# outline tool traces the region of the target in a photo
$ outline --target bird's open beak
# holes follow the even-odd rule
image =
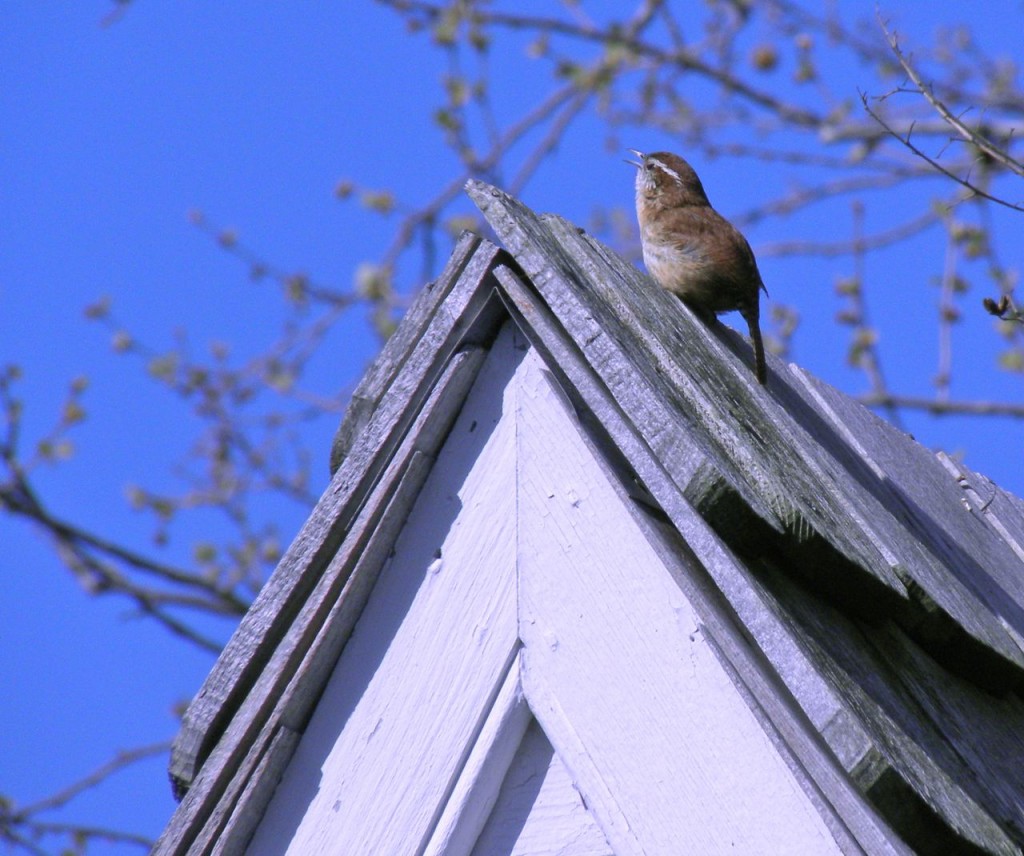
[[[626,149],[640,159],[639,162],[631,160],[624,159],[625,162],[630,164],[638,168],[642,168],[645,155],[641,152],[637,150],[633,149]]]

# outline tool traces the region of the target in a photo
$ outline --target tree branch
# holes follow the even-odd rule
[[[860,93],[861,100],[865,110],[880,126],[917,156],[926,162],[936,170],[970,191],[975,195],[1016,211],[1024,211],[1024,207],[991,195],[977,186],[948,169],[911,142],[911,138],[914,128],[913,122],[904,136],[898,133],[876,112],[869,107],[867,97],[864,93]]]
[[[939,400],[927,397],[886,394],[868,393],[854,397],[862,404],[869,407],[896,408],[903,410],[914,410],[926,412],[935,415],[962,415],[990,417],[995,416],[1024,418],[1024,405],[1015,403],[978,400]]]
[[[152,846],[152,841],[144,836],[95,825],[64,823],[39,820],[37,816],[63,807],[82,794],[96,787],[112,776],[129,766],[152,757],[165,754],[170,750],[170,741],[158,743],[118,752],[113,758],[85,776],[47,797],[19,807],[0,799],[0,839],[14,843],[32,853],[47,853],[36,843],[43,836],[65,836],[78,841],[98,840],[135,845],[147,849]],[[19,833],[22,828],[27,834]]]
[[[967,126],[949,110],[947,106],[935,96],[931,86],[927,85],[902,53],[896,37],[889,32],[884,23],[879,16],[879,24],[893,52],[904,71],[922,95],[942,118],[946,125],[955,129],[962,138],[982,151],[989,157],[1017,175],[1024,176],[1024,164],[1014,159],[1005,151],[997,147],[988,139]]]

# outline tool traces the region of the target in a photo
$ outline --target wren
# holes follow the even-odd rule
[[[649,272],[662,287],[680,297],[698,316],[707,321],[724,312],[738,310],[747,323],[754,350],[756,379],[762,385],[767,383],[767,369],[759,322],[759,300],[761,290],[767,292],[759,272],[753,252],[744,236],[712,207],[697,174],[686,160],[669,152],[642,153],[631,149],[640,162],[627,161],[637,167],[635,188],[637,213],[644,261]]]

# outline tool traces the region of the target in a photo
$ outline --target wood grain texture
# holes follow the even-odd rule
[[[287,633],[282,630],[247,695],[232,712],[225,711],[215,697],[201,693],[191,705],[198,721],[214,722],[231,713],[224,735],[207,758],[157,846],[156,852],[182,854],[203,849],[188,850],[196,840],[214,841],[223,818],[245,784],[244,779],[263,752],[263,745],[274,737],[276,726],[265,724],[275,718],[300,731],[309,710],[322,688],[322,674],[331,666],[359,614],[380,567],[429,468],[482,363],[485,352],[478,348],[457,353],[432,389],[410,431],[352,523],[348,538],[310,585],[311,591],[299,606]],[[256,656],[258,652],[239,648],[225,651],[209,681],[218,679],[217,670],[226,671],[236,656]],[[209,820],[217,812],[222,818]]]
[[[973,511],[992,528],[998,537],[1004,540],[1017,557],[1024,563],[1024,500],[1003,490],[988,478],[971,470],[960,462],[954,460],[941,451],[936,455],[944,469],[956,482],[961,491],[961,500],[965,507]]]
[[[531,721],[503,782],[494,808],[473,849],[467,852],[468,856],[576,856],[616,856],[585,805],[568,771],[535,720]],[[449,856],[463,852],[456,849]]]
[[[777,612],[777,605],[686,501],[660,461],[646,445],[583,358],[561,332],[557,321],[532,290],[507,268],[499,267],[495,272],[514,317],[520,320],[545,363],[544,371],[576,419],[595,456],[621,484],[624,501],[631,500],[635,518],[687,597],[697,604],[717,646],[735,672],[738,685],[743,686],[785,746],[821,793],[823,800],[832,805],[837,841],[848,835],[852,852],[903,853],[897,840],[851,788],[844,774],[872,762],[880,772],[890,769],[861,726],[836,695],[817,663],[792,636],[787,620]],[[815,730],[822,735],[836,759],[830,759],[813,736]],[[752,639],[764,660],[751,648],[747,640]],[[675,460],[676,473],[685,462]],[[621,456],[622,462],[614,465],[614,455]]]
[[[520,395],[519,444],[519,575],[524,689],[538,717],[561,749],[563,731],[572,729],[580,749],[564,759],[616,853],[840,852],[829,831],[705,642],[692,607],[609,486],[538,373],[535,389]]]
[[[845,615],[795,584],[783,571],[765,567],[759,575],[793,635],[807,651],[849,711],[862,724],[884,765],[873,765],[870,760],[850,772],[868,797],[916,853],[1019,853],[1024,837],[1021,828],[1021,703],[1014,694],[1002,701],[940,667],[891,623],[872,624]]]
[[[892,828],[918,852],[1020,852],[1024,841],[1024,706],[1020,703],[1024,543],[1024,502],[947,458],[937,457],[821,382],[774,359],[767,394],[752,382],[744,340],[721,324],[708,328],[617,256],[560,218],[538,217],[499,192],[478,183],[470,188],[512,255],[474,237],[463,238],[438,282],[424,293],[359,388],[339,433],[337,475],[189,709],[172,760],[174,775],[189,791],[155,851],[159,854],[242,853],[285,768],[298,770],[295,751],[341,655],[349,671],[331,692],[359,711],[347,736],[341,719],[315,737],[330,787],[385,789],[394,829],[374,827],[397,852],[467,853],[501,840],[527,854],[563,834],[586,845],[570,854],[645,852],[645,842],[690,834],[698,847],[724,847],[723,828],[753,836],[755,798],[776,794],[795,826],[770,830],[848,853],[909,853]],[[505,559],[487,532],[514,530],[512,565],[520,568],[526,692],[546,733],[516,741],[530,714],[515,693],[515,631],[480,662],[465,652],[489,645],[486,632],[452,654],[422,624],[468,629],[473,614],[508,615],[507,601],[481,581],[430,598],[427,580],[445,577],[452,551],[417,558],[421,588],[405,581],[419,630],[405,635],[398,608],[366,613],[375,594],[402,585],[377,583],[415,502],[431,501],[443,517],[447,499],[424,499],[424,481],[451,477],[451,461],[435,468],[437,450],[466,442],[455,468],[474,473],[473,435],[451,427],[473,383],[505,391],[501,413],[513,413],[512,450],[488,459],[469,503],[449,517],[451,538],[484,545],[488,574]],[[292,803],[309,821],[297,847],[330,849],[333,802]],[[380,687],[347,653],[369,650],[354,640],[364,616],[384,663]],[[757,795],[727,774],[730,751],[753,759]],[[494,347],[504,347],[510,373],[484,383],[479,366]],[[437,700],[456,714],[443,722],[418,717]],[[421,768],[382,763],[408,748]],[[703,830],[679,816],[679,802],[702,814]],[[511,779],[520,774],[542,783],[539,793]],[[449,698],[437,683],[461,684],[464,694]],[[494,340],[507,315],[520,329]],[[404,704],[405,725],[391,719],[391,703]],[[672,812],[685,829],[658,826]],[[536,351],[519,367],[526,337]],[[370,846],[371,829],[351,846]]]
[[[394,370],[379,372],[388,378],[387,395],[383,394],[313,512],[258,595],[186,713],[172,750],[171,776],[180,795],[189,787],[199,768],[290,623],[336,549],[374,483],[388,463],[456,347],[472,345],[471,340],[485,341],[496,332],[498,319],[487,306],[491,299],[490,289],[481,286],[500,252],[492,244],[472,242],[473,256],[455,266],[454,281],[441,287],[446,296],[442,304],[433,304],[432,295],[425,292],[422,299],[435,308],[427,325],[417,324],[419,334],[411,351],[402,355],[401,376],[396,383]],[[479,330],[472,331],[473,323],[479,322]]]
[[[524,688],[537,717],[560,751],[571,749],[565,761],[616,853],[841,852],[823,820],[705,642],[696,613],[599,470],[538,369],[531,384],[520,385],[519,450],[519,574]],[[570,729],[576,739],[564,739]]]
[[[727,487],[771,529],[785,528],[791,538],[776,545],[811,582],[865,611],[885,610],[898,617],[909,631],[941,627],[948,651],[957,643],[978,668],[1011,681],[1024,675],[1024,653],[994,614],[978,605],[976,594],[951,575],[938,556],[880,498],[875,482],[865,477],[866,467],[812,405],[787,369],[773,362],[771,384],[762,391],[728,351],[736,345],[734,335],[720,338],[669,295],[573,225],[557,217],[539,217],[499,190],[473,181],[466,188],[540,294],[624,410],[636,414],[635,424],[670,471],[673,463],[660,441],[683,430],[698,445]],[[651,403],[669,408],[674,417],[657,415]],[[741,537],[735,529],[725,535]]]
[[[251,814],[260,815],[288,760],[281,754],[294,748],[295,741],[280,742],[280,731],[302,731],[304,721],[296,722],[295,711],[298,706],[308,711],[323,689],[322,677],[355,621],[396,538],[407,511],[433,463],[423,453],[414,453],[405,468],[392,471],[399,483],[384,479],[353,526],[361,537],[352,539],[340,550],[328,572],[323,575],[296,620],[292,633],[286,636],[205,763],[156,846],[154,853],[196,856],[214,853],[229,845],[229,852],[243,852],[253,829]],[[374,518],[388,522],[371,527],[365,524]]]
[[[508,336],[496,343],[430,474],[331,677],[247,852],[254,854],[418,853],[424,848],[451,793],[469,747],[479,733],[516,651],[515,592],[515,425],[504,390],[519,358]]]
[[[671,445],[681,433],[700,448],[741,499],[772,527],[796,531],[809,524],[837,535],[847,557],[868,569],[878,584],[897,597],[905,597],[902,584],[871,538],[858,527],[850,527],[846,500],[822,492],[820,475],[797,466],[789,470],[794,450],[786,432],[790,418],[775,422],[779,408],[757,388],[749,369],[737,365],[724,344],[674,297],[644,278],[639,272],[584,237],[577,228],[555,217],[540,218],[496,189],[478,184],[469,186],[469,192],[577,346],[623,408],[637,418],[633,420],[659,458],[671,469],[673,458]],[[780,367],[773,364],[772,375],[780,375]]]
[[[860,502],[882,509],[871,513],[887,522],[892,535],[888,555],[914,608],[910,611],[894,610],[904,626],[930,654],[964,677],[986,687],[1008,689],[1019,679],[1016,664],[1012,664],[1017,633],[999,609],[1000,599],[974,590],[970,575],[972,564],[964,561],[955,569],[946,566],[952,554],[928,544],[934,534],[920,520],[890,500],[896,486],[889,484],[882,469],[874,466],[865,446],[840,429],[845,417],[837,418],[826,403],[810,393],[801,382],[788,385],[781,393],[787,411],[804,429],[807,446],[822,445],[833,472],[851,471],[849,476],[826,484],[860,493]],[[978,841],[991,841],[995,847],[1006,846],[1006,834],[993,827],[993,818],[1014,815],[999,806],[1001,798],[979,792],[969,785],[972,774],[964,765],[953,765],[945,776],[947,786],[938,789],[927,785],[935,771],[929,752],[943,758],[945,751],[939,744],[954,747],[964,742],[957,737],[957,717],[938,717],[938,735],[931,724],[913,726],[921,701],[904,694],[897,683],[887,697],[901,723],[897,728],[886,706],[856,705],[848,698],[824,706],[833,713],[825,722],[815,708],[821,699],[836,698],[832,693],[802,690],[798,680],[808,671],[791,668],[792,662],[812,662],[811,673],[833,679],[832,666],[819,661],[814,650],[799,643],[804,653],[795,660],[765,647],[789,687],[848,770],[856,772],[873,799],[895,819],[899,813],[898,803],[918,798],[933,815],[914,821],[920,838],[941,817],[955,829],[964,827],[962,817],[971,817]],[[559,386],[586,401],[572,401],[583,422],[597,409],[598,421],[614,436],[618,426],[630,423],[629,413],[637,413],[634,390],[616,398],[610,389],[606,400],[595,408],[590,401],[609,376],[585,351],[586,337],[572,335],[573,311],[582,312],[585,324],[594,322],[591,310],[562,306],[558,314],[549,312],[550,300],[499,268],[497,274],[509,305],[551,362],[558,364]],[[935,476],[937,462],[917,446],[909,458],[929,470],[947,508],[945,539],[956,532],[957,519],[950,511],[962,488]],[[974,532],[977,538],[990,538],[986,549],[994,551],[1002,567],[1012,569],[1016,553],[1010,527],[986,520],[992,533]],[[848,419],[880,446],[893,442],[893,457],[904,453],[879,420],[847,401],[852,411]],[[655,488],[658,479],[653,467],[640,468],[643,481],[691,544],[695,543],[695,529],[667,502],[672,492]],[[924,556],[928,571],[919,577],[939,592],[940,607],[923,591],[924,586],[895,561],[894,543],[910,555]],[[720,574],[715,578],[733,603],[757,602],[743,583],[729,587],[729,576]],[[566,276],[565,242],[580,240],[579,231],[558,225],[565,237],[556,254],[556,272],[546,274],[552,282],[555,275]],[[994,490],[986,491],[1010,524],[1019,519],[1013,500]],[[621,430],[614,442],[635,465],[646,444],[643,439],[621,442]],[[980,720],[994,727],[1004,713],[983,712],[985,693],[974,696]],[[764,607],[748,610],[743,619],[750,629],[764,624]],[[687,476],[693,472],[693,464],[659,456],[659,461]],[[995,752],[1015,748],[1002,746],[998,728],[991,735],[978,737]],[[580,366],[570,369],[575,355],[591,369],[594,377],[580,380]],[[1001,774],[990,767],[985,788],[1000,789]],[[759,641],[800,637],[790,631],[760,635]],[[979,633],[969,633],[949,619],[956,613]],[[930,676],[936,688],[952,677],[939,671]],[[697,462],[698,470],[717,461],[710,453]],[[623,299],[620,293],[608,291],[607,301],[620,304]],[[702,554],[701,558],[711,569],[723,567]],[[998,641],[994,649],[987,646],[986,634]],[[845,598],[832,595],[832,601],[842,608]],[[1014,750],[1008,756],[1015,765],[1021,756]],[[786,603],[772,605],[785,617]],[[619,329],[614,323],[601,322],[602,329]],[[905,740],[917,748],[897,750]],[[898,780],[904,781],[904,788],[884,785]],[[984,805],[990,814],[973,816]],[[692,444],[699,456],[707,450]],[[966,579],[955,576],[967,567]],[[964,744],[968,755],[978,751]],[[926,834],[941,837],[942,833],[934,830]],[[819,633],[828,634],[828,628],[821,625]],[[585,287],[601,287],[588,280]],[[978,581],[984,584],[986,567]],[[542,221],[550,226],[557,218]],[[889,681],[900,680],[891,672]]]
[[[828,385],[798,369],[792,373],[800,380],[805,399],[826,422],[815,439],[844,462],[846,471],[853,474],[895,523],[919,544],[930,560],[915,566],[929,575],[912,574],[912,584],[920,587],[926,600],[912,634],[951,668],[996,691],[1005,691],[1023,679],[1003,667],[1003,658],[994,658],[990,647],[970,644],[985,638],[976,633],[965,635],[947,623],[952,615],[976,614],[974,626],[996,619],[1019,651],[1024,640],[1024,563],[1009,540],[996,532],[984,513],[971,512],[964,504],[963,493],[934,454],[903,433]],[[955,596],[958,606],[950,605]]]
[[[244,785],[236,802],[232,805],[227,801],[221,801],[224,822],[210,825],[218,830],[215,837],[207,841],[195,842],[201,847],[205,847],[210,856],[242,856],[281,777],[298,743],[300,735],[286,727],[275,724],[272,737],[265,742],[257,740],[256,746],[265,746],[265,751],[249,753],[257,761],[243,781]]]

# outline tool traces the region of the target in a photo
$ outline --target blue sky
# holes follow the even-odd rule
[[[100,27],[107,3],[5,3],[0,17],[0,362],[22,365],[28,439],[49,430],[72,377],[89,375],[88,422],[74,434],[78,454],[70,461],[39,474],[40,489],[58,514],[146,550],[152,525],[124,502],[126,484],[174,489],[169,464],[184,457],[195,428],[187,411],[145,378],[140,365],[112,352],[107,331],[84,318],[83,307],[106,294],[126,327],[159,349],[172,346],[176,329],[186,330],[197,348],[226,340],[241,359],[272,342],[282,301],[273,285],[250,283],[244,268],[188,222],[188,212],[197,208],[283,268],[304,270],[320,281],[348,289],[357,263],[384,250],[393,224],[333,197],[339,179],[395,189],[409,204],[423,203],[451,178],[456,164],[431,120],[445,63],[424,39],[410,39],[396,15],[372,3],[192,4],[136,0],[114,26]],[[213,661],[132,615],[123,601],[88,599],[33,529],[0,515],[4,596],[0,601],[0,792],[28,802],[84,775],[122,749],[170,738],[176,727],[171,705],[194,694]],[[593,114],[584,115],[523,195],[529,205],[584,223],[598,206],[631,206],[632,173],[610,149]],[[792,358],[848,392],[863,390],[863,380],[843,365],[845,343],[834,326],[833,280],[849,266],[829,261],[784,262],[768,259],[760,264],[772,297],[798,305],[807,321]],[[913,278],[922,265],[911,254],[943,252],[934,235],[870,264],[868,273],[908,292],[882,345],[894,355],[894,381],[919,376],[935,352],[933,314],[923,324],[913,310],[936,296]],[[137,767],[74,804],[66,817],[157,835],[174,808],[161,758]],[[965,452],[968,463],[1017,493],[1024,493],[1020,459],[1022,427],[1014,423],[916,417],[905,427],[930,446]],[[378,346],[358,312],[334,331],[312,369],[309,385],[328,395],[351,387]],[[714,203],[728,216],[772,183],[751,162],[696,164]],[[547,76],[504,72],[498,51],[494,101],[511,118],[533,102]],[[999,52],[1019,51],[1020,3],[991,4],[981,38]],[[748,229],[751,244],[831,233],[836,223],[799,220]],[[980,371],[957,382],[994,398],[1021,401],[1021,381]],[[937,3],[891,4],[903,31],[931,36]],[[957,348],[992,348],[991,323],[981,316],[958,331]],[[322,487],[336,416],[308,428],[308,445],[321,459]],[[284,533],[295,533],[306,512],[286,505],[273,511]],[[650,150],[671,144],[655,134],[623,143]],[[181,536],[168,547],[171,558],[186,561],[189,538]]]

